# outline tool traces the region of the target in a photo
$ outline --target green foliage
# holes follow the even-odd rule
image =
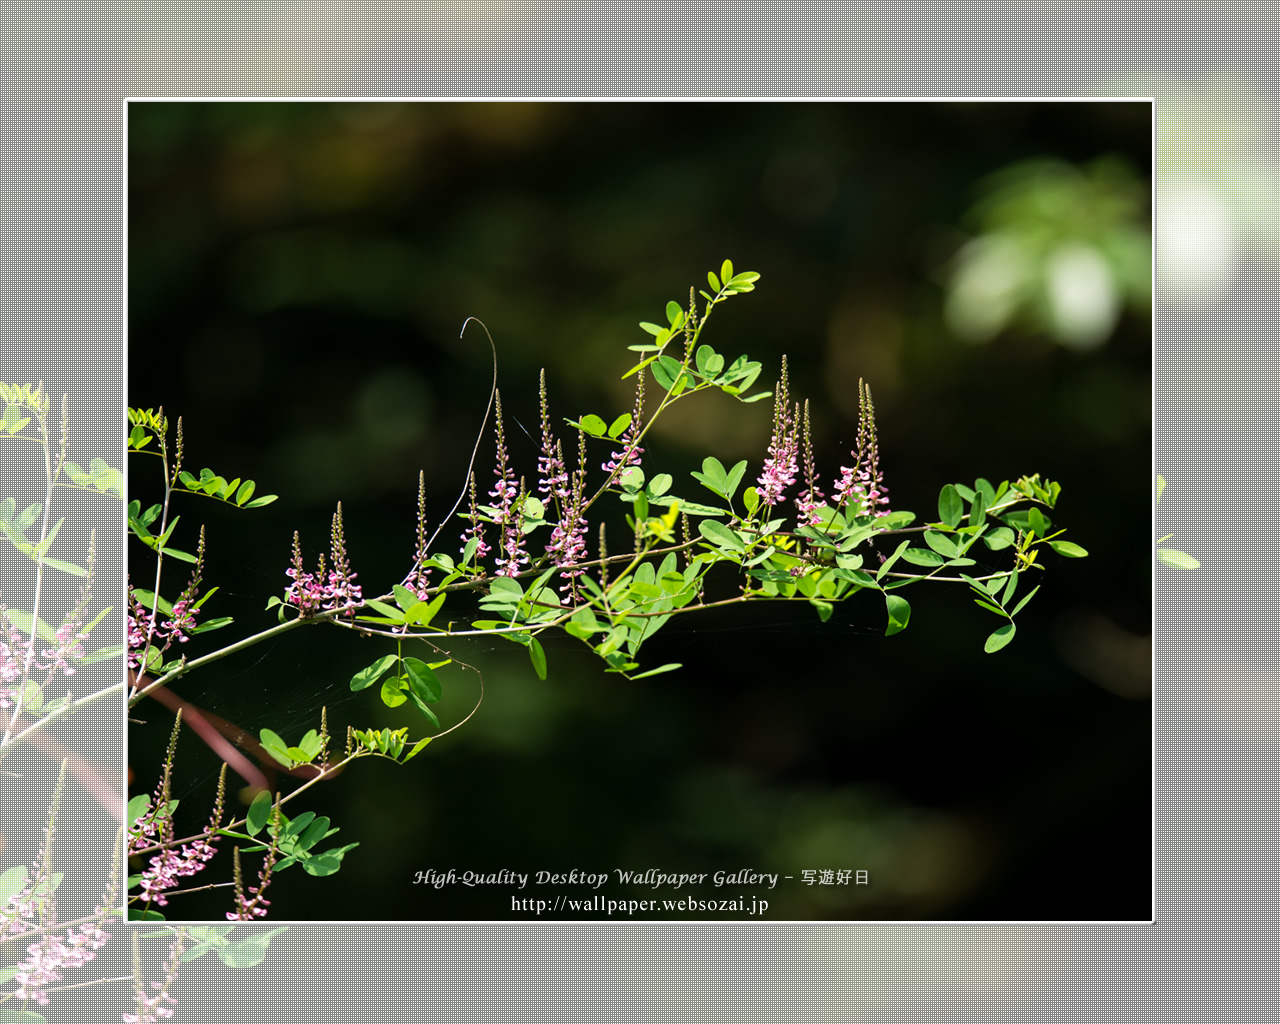
[[[252,498],[256,488],[255,481],[236,478],[229,481],[208,468],[202,468],[198,477],[184,470],[178,473],[178,480],[187,492],[209,497],[241,507],[255,508],[264,506],[278,500],[278,495],[266,495]]]
[[[287,926],[266,930],[245,930],[233,940],[232,935],[237,926],[184,926],[185,935],[195,943],[180,955],[180,962],[190,962],[212,953],[226,966],[233,969],[244,969],[258,965],[264,960],[270,943],[274,937],[287,931]],[[173,929],[142,934],[140,938],[172,938]]]
[[[1103,344],[1112,333],[1126,307],[1142,314],[1149,310],[1151,248],[1147,188],[1126,165],[1105,158],[1081,168],[1060,161],[1034,160],[1008,167],[982,183],[981,196],[967,216],[975,234],[955,255],[949,274],[946,316],[951,329],[961,338],[983,343],[1010,329],[1043,332],[1063,346],[1086,351]]]
[[[385,707],[409,709],[437,731],[442,726],[433,708],[444,695],[440,672],[453,662],[406,655],[405,645],[464,635],[491,635],[525,647],[534,675],[545,681],[552,671],[540,634],[557,628],[589,647],[609,671],[637,680],[680,669],[678,662],[642,669],[642,646],[674,618],[713,602],[806,601],[823,623],[834,618],[837,605],[869,589],[884,600],[887,637],[910,628],[913,608],[901,589],[928,581],[964,583],[980,609],[1001,619],[983,647],[994,654],[1014,639],[1016,619],[1040,589],[1020,586],[1021,577],[1045,570],[1044,554],[1075,560],[1088,554],[1053,521],[1062,486],[1037,474],[1000,482],[946,483],[938,491],[937,520],[916,525],[916,514],[902,509],[881,514],[856,488],[796,518],[771,479],[744,487],[750,464],[745,458],[730,466],[709,455],[690,476],[717,504],[700,503],[673,492],[675,477],[630,464],[624,452],[636,450],[653,424],[674,403],[713,389],[746,403],[776,397],[775,427],[792,421],[785,375],[777,390],[749,393],[762,369],[745,355],[724,356],[702,337],[717,305],[754,289],[759,274],[736,271],[728,260],[706,276],[710,291],[691,292],[688,308],[668,301],[661,321],[640,323],[650,341],[628,347],[643,357],[623,375],[647,373],[660,389],[655,408],[606,416],[590,413],[569,421],[584,452],[569,485],[540,498],[509,472],[505,445],[490,505],[473,498],[460,517],[473,527],[460,556],[426,550],[424,505],[420,490],[419,543],[412,572],[387,592],[318,611],[300,598],[301,552],[295,539],[293,587],[268,602],[281,624],[235,645],[236,649],[325,617],[361,634],[395,639],[395,653],[381,653],[349,678],[352,692],[375,687]],[[164,460],[165,499],[144,509],[137,499],[127,505],[131,535],[161,558],[202,565],[203,540],[194,555],[172,547],[181,517],[168,515],[171,497],[192,494],[245,508],[261,507],[276,496],[256,496],[255,482],[181,470],[181,421],[175,465],[171,465],[164,414],[130,409],[129,449]],[[327,818],[305,810],[290,819],[282,808],[292,797],[260,791],[246,813],[243,832],[227,827],[220,834],[244,840],[282,869],[298,863],[313,876],[332,874],[355,844],[322,850],[318,845],[338,831]],[[589,513],[623,503],[627,534],[622,550],[599,555],[553,560],[551,546],[525,543],[544,526],[553,537],[586,526]],[[268,727],[259,732],[262,749],[284,768],[330,771],[324,719],[292,744]],[[410,740],[408,728],[352,728],[341,764],[369,755],[406,763],[433,739]],[[173,620],[182,606],[198,608],[217,588],[194,601],[194,581],[178,600],[141,588],[131,592],[134,604]],[[486,525],[500,532],[505,558],[514,544],[530,554],[492,569],[484,564],[478,532]],[[587,446],[597,444],[614,453],[605,481],[594,491],[586,486]],[[219,655],[168,663],[155,651],[143,663],[167,682]],[[19,512],[13,502],[0,505],[0,521],[18,536],[41,513],[38,505]],[[331,570],[347,564],[340,514],[334,517]],[[732,598],[707,601],[712,573],[732,580]],[[543,397],[544,453],[556,450]],[[225,950],[219,933],[201,938],[202,952]],[[874,444],[874,421],[859,425],[859,461],[866,437]],[[977,542],[983,567],[997,557],[1009,564],[980,575]],[[130,803],[131,819],[152,812],[147,802]],[[201,631],[227,625],[226,618],[202,622]],[[473,602],[454,612],[454,602],[469,594]],[[868,389],[862,415],[873,420]],[[327,581],[323,561],[312,585]]]
[[[1193,570],[1199,568],[1201,564],[1196,558],[1179,550],[1166,547],[1157,547],[1156,557],[1162,563],[1178,569]],[[1165,477],[1157,474],[1157,488],[1156,499],[1157,505],[1163,493],[1166,485]],[[1173,535],[1168,534],[1158,539],[1157,544],[1161,544]]]

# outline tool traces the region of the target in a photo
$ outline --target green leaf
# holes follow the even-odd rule
[[[274,502],[278,499],[278,495],[266,495],[254,499],[246,504],[245,508],[254,508],[261,507]]]
[[[1049,546],[1057,553],[1066,557],[1075,558],[1087,557],[1088,553],[1087,550],[1078,545],[1068,541],[1050,541]]]
[[[419,598],[416,594],[400,584],[395,584],[392,589],[397,604],[407,613],[409,609],[419,602]]]
[[[235,495],[234,501],[236,505],[243,506],[252,496],[255,490],[255,483],[251,480],[246,480],[239,488]]]
[[[419,659],[409,657],[403,661],[411,690],[425,703],[435,703],[441,698],[442,692],[439,680],[429,665]]]
[[[732,262],[727,259],[724,260],[720,269],[720,277],[726,283],[733,279],[734,275],[733,270],[734,270]]]
[[[4,905],[11,896],[15,895],[24,888],[27,878],[27,868],[23,865],[15,865],[0,873],[0,906]],[[132,810],[134,801],[139,799],[135,797],[129,806]]]
[[[1012,598],[1018,584],[1020,573],[1015,571],[1011,573],[1005,586],[1003,595],[999,599],[1002,605],[1007,606],[1009,602]]]
[[[815,598],[811,598],[809,602],[815,609],[819,615],[820,621],[825,622],[831,618],[833,611],[833,605],[828,601]]]
[[[925,531],[923,538],[926,544],[937,553],[948,559],[960,557],[960,550],[953,540],[944,534],[934,531]]]
[[[249,942],[241,942],[217,949],[216,953],[225,966],[237,969],[242,969],[256,966],[264,961],[266,957],[267,950],[258,944]]]
[[[1048,532],[1048,524],[1045,518],[1037,508],[1032,507],[1027,511],[1028,522],[1035,535],[1042,538],[1046,536]]]
[[[667,496],[651,499],[651,504],[661,507],[669,507],[674,502],[679,502],[678,513],[694,516],[723,516],[732,514],[728,509],[705,505],[683,499]]]
[[[674,391],[680,379],[687,379],[684,374],[682,364],[671,356],[663,355],[652,363],[650,369],[656,381],[665,391]]]
[[[577,425],[586,433],[592,436],[601,437],[606,433],[607,425],[601,417],[593,414],[588,414],[581,419]]]
[[[1010,617],[1016,617],[1040,589],[1038,584],[1033,590],[1023,597],[1010,614]]]
[[[364,601],[367,606],[397,622],[403,622],[404,618],[404,611],[395,607],[374,599]]]
[[[754,514],[759,505],[759,497],[757,488],[754,486],[750,486],[743,492],[743,503],[749,515]]]
[[[732,502],[734,496],[745,472],[747,467],[747,460],[742,460],[729,470],[726,476],[725,483],[726,487],[725,494],[726,499]]]
[[[228,616],[216,617],[194,627],[190,631],[192,635],[199,634],[225,627],[233,622],[233,618]]]
[[[36,1011],[0,1008],[0,1024],[46,1024],[46,1017]],[[19,967],[0,971],[0,984],[6,983],[18,973]]]
[[[130,799],[126,809],[126,821],[128,827],[132,827],[139,818],[146,813],[150,806],[150,797],[146,794],[141,794]],[[3,890],[3,880],[8,871],[4,875],[0,875],[0,902],[7,896]]]
[[[273,806],[273,797],[269,791],[264,790],[259,792],[252,802],[246,815],[246,829],[250,835],[257,835],[267,823]]]
[[[944,558],[934,550],[913,547],[909,547],[902,555],[904,560],[916,565],[928,567],[936,567],[944,564]]]
[[[1199,568],[1201,564],[1197,559],[1179,550],[1167,548],[1158,548],[1157,553],[1158,560],[1167,565],[1182,569],[1191,570]]]
[[[323,745],[320,736],[316,730],[310,729],[302,738],[299,742],[299,747],[303,752],[307,760],[314,758],[320,751]]]
[[[1007,645],[1013,638],[1017,627],[1012,623],[1007,623],[994,631],[987,639],[984,645],[984,652],[989,653],[994,653]]]
[[[531,662],[539,679],[547,680],[547,662],[544,650],[536,637],[530,635],[528,649]]]
[[[957,527],[963,515],[963,502],[954,485],[946,484],[941,490],[938,503],[939,518],[953,529]]]
[[[1166,479],[1161,475],[1157,474],[1156,482],[1157,482],[1156,501],[1158,504],[1166,486]]]
[[[701,535],[716,546],[739,552],[744,551],[744,545],[737,535],[718,521],[708,519],[700,522],[698,527]]]
[[[637,680],[676,670],[682,668],[682,663],[668,663],[657,668],[640,673],[631,677],[633,680]]]
[[[522,585],[515,579],[504,576],[496,576],[490,582],[490,592],[487,596],[492,598],[501,597],[511,602],[516,602],[523,598],[524,592]]]
[[[1014,532],[1007,527],[1002,526],[983,536],[983,543],[992,551],[1002,550],[1013,544],[1016,538]]]
[[[683,308],[673,300],[667,303],[665,310],[666,315],[669,322],[675,327],[683,319]]]
[[[728,484],[728,475],[723,465],[717,458],[710,456],[703,460],[701,473],[692,470],[691,475],[702,484],[723,496]]]
[[[972,527],[982,527],[986,522],[986,516],[987,500],[984,492],[978,491],[974,496],[969,516],[969,525]]]
[[[308,858],[302,862],[303,869],[309,874],[318,877],[323,877],[337,873],[340,869],[342,858],[346,852],[356,847],[359,844],[351,844],[345,847],[335,850],[328,850]]]
[[[666,329],[654,323],[646,322],[640,322],[639,325],[641,329],[652,335],[656,336],[662,333]]]
[[[403,687],[406,677],[400,676],[390,676],[382,682],[380,689],[380,698],[387,707],[394,708],[400,706],[409,699]]]
[[[625,432],[632,422],[632,414],[628,412],[617,417],[608,428],[608,436],[613,439],[617,439]]]
[[[425,701],[421,699],[418,694],[410,690],[408,694],[409,699],[417,711],[425,717],[434,727],[439,728],[440,723],[438,718]]]
[[[724,368],[725,362],[724,357],[715,351],[710,345],[699,345],[695,353],[695,364],[699,372],[709,379],[715,379]]]
[[[366,690],[380,680],[384,672],[396,663],[396,654],[386,654],[368,667],[360,669],[351,679],[351,691]]]
[[[42,503],[32,503],[23,510],[14,521],[13,525],[20,531],[24,531],[35,523],[43,509]]]
[[[292,767],[293,760],[289,752],[289,746],[278,734],[267,728],[262,728],[260,732],[260,740],[263,747],[273,758],[286,767]]]
[[[894,635],[907,627],[910,617],[911,609],[907,600],[896,595],[885,594],[888,617],[888,625],[885,632],[886,636]]]
[[[84,567],[46,556],[41,559],[42,564],[46,566],[67,574],[82,577],[87,577],[87,571]]]
[[[22,631],[31,637],[32,631],[33,617],[30,612],[17,608],[6,609],[7,618]],[[52,644],[57,644],[56,631],[42,619],[37,617],[35,621],[35,632],[38,637]]]
[[[910,545],[910,540],[904,540],[898,546],[892,555],[886,558],[885,562],[880,566],[876,574],[876,581],[882,580],[887,573],[904,553]]]

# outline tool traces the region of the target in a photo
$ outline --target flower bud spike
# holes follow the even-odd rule
[[[568,499],[569,483],[560,444],[551,431],[544,369],[540,373],[539,391],[541,420],[541,450],[538,461],[538,492],[549,500],[554,499],[557,512],[563,512],[563,502]]]
[[[823,503],[824,496],[817,484],[817,477],[814,466],[809,411],[809,402],[806,398],[803,409],[803,426],[804,464],[806,489],[795,502],[798,512],[798,525],[817,526],[821,522],[817,510]]]
[[[798,438],[797,433],[798,404],[794,414],[789,401],[786,359],[784,355],[780,377],[775,393],[774,425],[769,448],[769,453],[757,483],[757,490],[761,504],[770,507],[780,504],[785,489],[794,484],[797,471]]]

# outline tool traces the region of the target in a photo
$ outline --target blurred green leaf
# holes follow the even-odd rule
[[[1183,552],[1168,548],[1158,548],[1156,557],[1163,563],[1173,567],[1190,570],[1200,568],[1201,564],[1197,559]]]

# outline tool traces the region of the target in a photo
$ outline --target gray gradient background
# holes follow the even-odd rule
[[[1274,60],[1279,25],[1270,4],[1218,4],[1185,21],[1094,3],[899,5],[663,5],[595,10],[576,4],[364,4],[339,13],[324,5],[224,5],[197,10],[160,4],[17,3],[0,13],[0,375],[70,392],[80,428],[105,453],[117,452],[122,395],[121,130],[125,96],[563,97],[1156,96],[1158,127],[1155,467],[1172,482],[1159,514],[1160,532],[1204,562],[1199,572],[1156,571],[1157,923],[1153,926],[396,926],[292,927],[260,968],[234,973],[207,958],[185,968],[177,987],[180,1021],[308,1021],[467,1019],[1010,1021],[1047,1020],[1264,1021],[1276,1007],[1277,815],[1280,739],[1275,626],[1277,369],[1280,152]],[[109,762],[120,755],[115,712],[80,716],[63,739]],[[112,825],[96,835],[68,826],[62,856],[85,860],[80,895],[92,903]],[[53,1020],[118,1020],[127,993],[119,984],[51,1008]],[[34,760],[22,788],[2,779],[5,817],[48,799]],[[84,512],[76,531],[120,531],[105,505]],[[103,579],[121,587],[119,545],[102,556]],[[128,956],[120,925],[111,960]]]

